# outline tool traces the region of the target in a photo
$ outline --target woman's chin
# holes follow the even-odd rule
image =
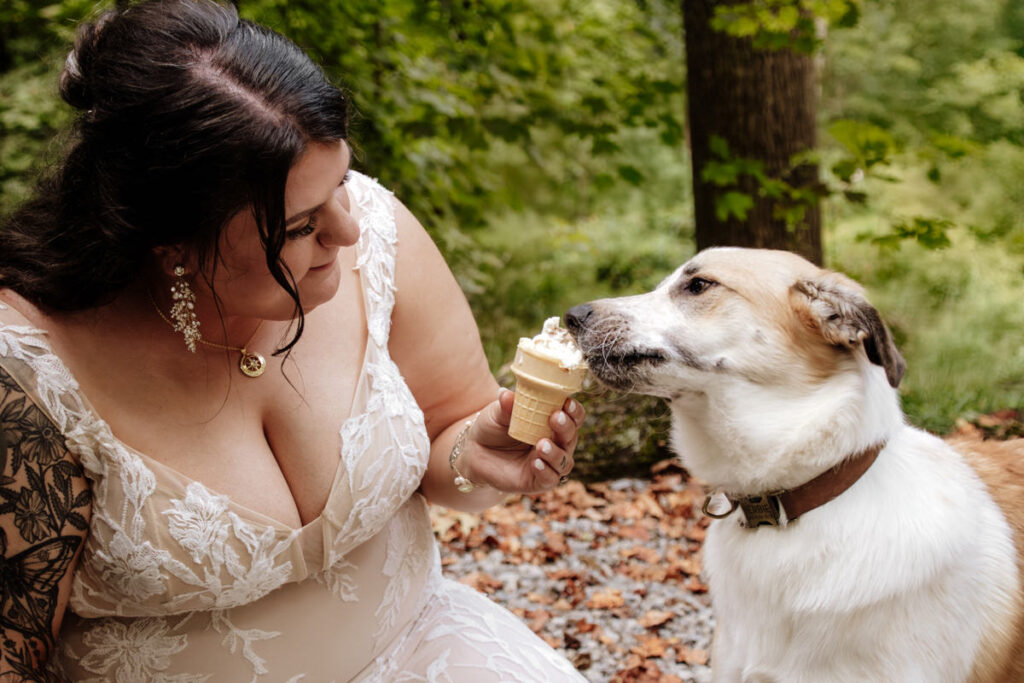
[[[341,282],[340,273],[340,266],[336,260],[328,266],[321,269],[310,269],[299,285],[299,291],[304,314],[307,314],[320,305],[329,301],[336,295]]]

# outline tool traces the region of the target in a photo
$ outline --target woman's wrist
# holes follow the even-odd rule
[[[473,481],[468,475],[465,464],[460,462],[465,452],[468,434],[475,423],[478,413],[471,420],[467,420],[464,426],[458,434],[448,457],[449,467],[453,476],[453,484],[460,493],[467,494],[478,488],[491,488],[487,485]]]

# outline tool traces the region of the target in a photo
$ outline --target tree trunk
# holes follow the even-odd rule
[[[749,176],[742,176],[736,187],[723,188],[702,180],[701,171],[714,158],[708,145],[713,135],[726,140],[731,158],[761,161],[766,176],[782,180],[796,188],[816,188],[819,183],[817,166],[809,164],[792,167],[793,155],[813,149],[816,144],[816,70],[811,56],[788,50],[755,49],[750,39],[739,39],[712,29],[709,24],[717,0],[682,0],[687,68],[688,111],[695,205],[697,249],[718,245],[727,245],[784,249],[796,252],[820,265],[822,259],[820,207],[816,199],[807,203],[804,217],[791,226],[775,212],[793,203],[759,196],[759,183]],[[716,200],[726,190],[742,191],[755,201],[744,221],[731,214],[723,221],[716,214]]]

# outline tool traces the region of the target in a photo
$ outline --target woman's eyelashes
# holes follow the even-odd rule
[[[289,240],[301,239],[314,233],[316,228],[316,213],[310,215],[309,221],[304,225],[298,228],[289,231],[285,234]],[[351,178],[351,170],[347,171],[338,187],[340,188],[346,184]]]
[[[313,213],[305,225],[287,232],[287,238],[290,240],[294,240],[311,235],[315,232],[316,226],[316,217]]]

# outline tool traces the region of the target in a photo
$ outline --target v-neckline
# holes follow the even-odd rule
[[[293,527],[278,519],[238,502],[232,497],[158,459],[143,452],[120,439],[94,406],[68,366],[54,351],[47,338],[48,333],[27,319],[21,312],[4,302],[0,302],[0,307],[9,308],[23,318],[30,334],[43,347],[48,358],[70,381],[70,389],[77,394],[90,419],[96,422],[115,445],[141,461],[150,469],[160,469],[171,479],[181,483],[180,494],[184,496],[189,485],[197,484],[214,496],[223,498],[231,508],[240,513],[240,517],[248,521],[274,527],[283,534],[301,534],[320,524],[336,493],[338,480],[344,465],[342,454],[343,444],[339,444],[338,463],[332,473],[332,482],[323,507],[317,515],[299,527]],[[358,378],[354,385],[349,413],[338,425],[339,436],[348,422],[365,412],[366,395],[362,390],[367,378],[367,374],[371,337],[367,334],[360,361]],[[19,334],[10,330],[15,324],[0,323],[0,334]],[[360,272],[360,288],[364,286]],[[264,521],[256,522],[254,516]],[[356,405],[360,398],[363,405]]]

